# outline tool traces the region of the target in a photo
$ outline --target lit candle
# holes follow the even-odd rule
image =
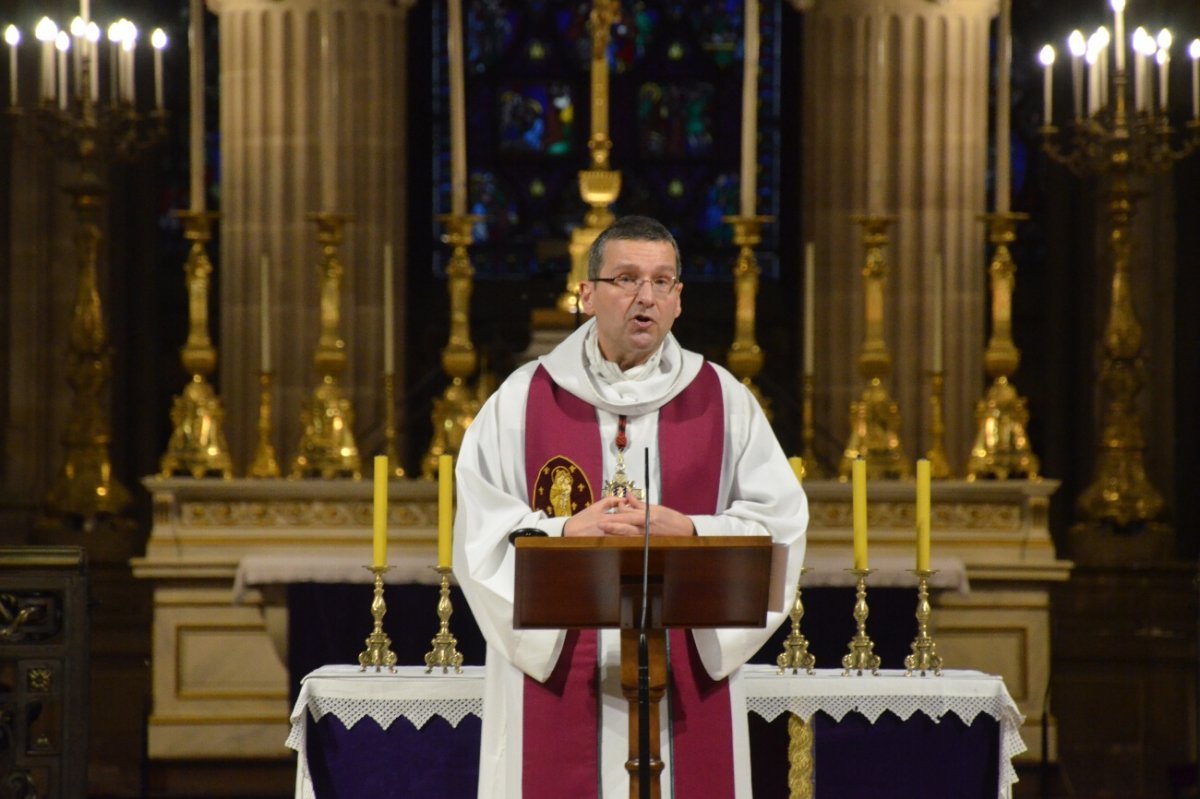
[[[119,56],[121,39],[123,32],[121,21],[117,20],[109,25],[107,32],[108,39],[110,43],[110,100],[114,105],[122,98],[120,61]]]
[[[35,28],[35,36],[41,43],[41,53],[40,98],[44,101],[52,101],[54,97],[54,50],[57,27],[48,17],[43,17],[37,24]]]
[[[462,50],[463,44],[461,0],[448,0],[448,36],[447,47],[450,105],[451,165],[451,211],[454,216],[466,215],[467,203],[466,151],[465,144],[465,80]]]
[[[59,107],[62,111],[67,109],[69,100],[68,87],[67,54],[71,44],[69,35],[64,31],[58,31],[55,40],[55,46],[57,50],[57,72],[58,82],[57,95]]]
[[[1068,38],[1068,47],[1072,57],[1072,81],[1074,108],[1074,116],[1077,121],[1083,118],[1083,63],[1087,48],[1085,40],[1081,31],[1075,29]]]
[[[1192,105],[1193,119],[1200,118],[1200,39],[1194,39],[1189,46],[1189,54],[1192,60]]]
[[[453,456],[446,454],[441,454],[438,460],[439,485],[438,496],[438,568],[447,568],[451,566],[452,554],[453,490],[453,477],[454,461]]]
[[[1107,107],[1109,102],[1109,88],[1110,84],[1108,54],[1108,50],[1110,43],[1110,35],[1106,27],[1102,26],[1095,32],[1099,42],[1097,58],[1099,77],[1100,107]]]
[[[90,4],[89,0],[80,0],[80,16],[86,25],[91,20],[90,15]]]
[[[853,530],[853,557],[855,569],[864,570],[868,568],[867,549],[867,511],[866,488],[866,462],[860,455],[852,463],[852,508]]]
[[[1049,126],[1052,122],[1052,111],[1053,65],[1055,58],[1054,48],[1048,44],[1043,46],[1039,54],[1039,60],[1044,68],[1044,84],[1043,88],[1044,98],[1043,106],[1044,124]],[[1089,88],[1091,83],[1091,76],[1089,72]]]
[[[99,26],[94,22],[88,22],[85,36],[87,41],[87,61],[89,68],[89,96],[94,103],[99,101],[99,66],[98,45],[101,35]]]
[[[20,32],[14,25],[10,24],[5,28],[5,40],[11,50],[9,58],[10,64],[10,105],[16,106],[18,95],[18,54],[17,50],[20,40]],[[1195,78],[1192,84],[1195,88]]]
[[[321,167],[321,198],[324,212],[333,212],[337,206],[337,167],[338,147],[335,122],[337,104],[336,99],[337,88],[335,72],[334,33],[332,29],[332,13],[326,7],[322,15],[321,46],[322,87],[321,100],[321,138],[320,145]]]
[[[260,261],[260,366],[262,372],[267,373],[272,372],[270,334],[270,278],[269,258],[268,254],[262,253]]]
[[[70,23],[72,66],[72,71],[75,93],[81,97],[83,93],[82,72],[82,61],[85,51],[85,44],[86,24],[81,17],[76,16]]]
[[[1169,50],[1172,43],[1172,36],[1168,29],[1162,29],[1158,35],[1157,40],[1158,49],[1156,59],[1158,64],[1159,84],[1159,107],[1165,111],[1168,106],[1168,82],[1170,57]]]
[[[932,321],[932,347],[931,370],[937,373],[942,373],[944,368],[944,269],[943,256],[939,253],[934,256],[932,283],[933,306]]]
[[[871,214],[879,215],[884,209],[886,142],[886,115],[887,98],[884,84],[886,73],[885,65],[886,57],[884,33],[881,29],[882,21],[875,20],[873,26],[874,45],[870,54],[868,75],[869,95],[868,118],[873,124],[868,124],[868,208]]]
[[[757,99],[760,40],[758,0],[744,0],[744,69],[743,73],[740,180],[740,214],[744,217],[754,217],[756,208],[756,188],[757,166],[756,146],[757,128]]]
[[[390,242],[384,244],[384,297],[383,301],[384,343],[384,372],[388,375],[395,375],[394,350],[394,283],[392,246]]]
[[[161,110],[164,104],[163,68],[163,50],[167,44],[167,36],[161,28],[156,28],[151,34],[151,42],[154,52],[154,75],[155,107]]]
[[[388,467],[388,457],[384,455],[378,455],[374,457],[373,489],[373,567],[383,567],[387,565]]]
[[[125,37],[121,44],[121,52],[124,69],[124,76],[127,100],[131,106],[136,104],[135,64],[136,30],[132,23],[128,23]]]
[[[804,328],[803,369],[804,375],[809,376],[814,375],[815,301],[815,247],[813,242],[807,242],[805,248]]]
[[[204,0],[191,0],[190,13],[189,45],[190,67],[189,73],[190,83],[189,109],[190,113],[189,145],[190,163],[190,207],[192,212],[203,212],[206,207],[204,142],[205,134],[204,73]]]
[[[1134,32],[1132,43],[1134,51],[1134,105],[1135,111],[1139,112],[1147,109],[1146,85],[1145,81],[1146,73],[1146,58],[1147,40],[1151,40],[1145,29],[1139,26]]]
[[[1011,25],[1010,0],[1001,0],[1000,7],[998,31],[999,64],[996,93],[995,136],[995,194],[994,209],[996,213],[1007,213],[1010,209],[1011,163],[1010,154],[1010,115]]]
[[[930,508],[930,463],[928,459],[919,459],[917,463],[916,506],[915,510],[916,522],[916,569],[928,571],[930,567],[930,523],[931,519]]]
[[[1125,69],[1125,51],[1124,16],[1125,0],[1111,0],[1111,6],[1115,14],[1113,39],[1115,40],[1115,65],[1117,70],[1122,71]]]
[[[803,482],[804,470],[804,465],[803,458],[796,456],[792,456],[788,459],[794,474],[798,482]]]

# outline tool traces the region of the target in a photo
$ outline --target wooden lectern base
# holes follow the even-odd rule
[[[666,683],[666,630],[660,628],[647,631],[647,642],[649,669],[649,712],[650,796],[654,799],[661,799],[660,776],[664,767],[661,759],[659,715],[660,702],[665,693]],[[630,777],[630,799],[637,799],[641,795],[639,773],[638,686],[638,647],[640,634],[637,629],[622,628],[620,641],[621,653],[621,681],[622,691],[629,704],[629,756],[625,767]]]

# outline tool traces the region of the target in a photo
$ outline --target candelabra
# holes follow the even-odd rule
[[[864,458],[869,477],[891,479],[909,477],[910,469],[900,441],[900,418],[898,406],[891,398],[884,381],[891,371],[891,360],[884,338],[884,294],[887,272],[884,250],[888,242],[887,228],[894,222],[894,217],[869,215],[855,217],[853,221],[863,225],[865,264],[862,271],[864,280],[865,336],[858,362],[859,370],[868,383],[860,399],[850,404],[851,431],[839,468],[839,477],[846,478],[856,457]]]
[[[479,220],[478,216],[449,214],[438,217],[448,229],[444,239],[452,249],[447,271],[448,289],[450,301],[450,338],[442,353],[442,366],[451,380],[442,397],[436,400],[432,411],[433,437],[422,463],[422,479],[432,479],[436,472],[439,455],[458,453],[464,433],[481,406],[480,397],[466,383],[467,378],[477,370],[478,358],[470,336],[469,312],[474,272],[468,255],[472,226]]]
[[[734,228],[734,242],[739,248],[739,254],[733,271],[735,299],[735,336],[727,356],[729,369],[754,395],[766,414],[770,418],[769,404],[753,380],[763,368],[764,356],[755,336],[756,318],[756,305],[760,272],[753,249],[761,242],[761,226],[772,221],[770,216],[727,216],[722,219]]]
[[[247,477],[261,479],[276,478],[280,477],[280,471],[274,447],[271,442],[273,411],[273,373],[269,371],[261,371],[259,375],[260,389],[260,396],[257,426],[257,440],[254,456],[247,472]]]
[[[352,430],[353,412],[350,401],[338,383],[338,377],[346,366],[345,344],[340,335],[340,288],[344,270],[336,251],[342,240],[345,217],[334,213],[313,213],[308,216],[317,224],[317,239],[323,251],[320,264],[321,284],[319,307],[321,329],[314,357],[314,369],[321,378],[302,414],[303,433],[292,470],[292,477],[352,477],[358,480],[361,476],[361,461]]]
[[[1020,354],[1012,339],[1012,298],[1016,269],[1009,247],[1015,239],[1015,223],[1029,217],[1025,214],[996,213],[984,216],[989,228],[989,240],[994,248],[989,270],[991,297],[991,335],[984,356],[985,369],[993,381],[976,405],[977,430],[967,469],[967,479],[991,478],[1000,479],[1038,477],[1039,462],[1031,447],[1026,431],[1029,416],[1026,403],[1008,379],[1019,366]]]
[[[11,24],[4,33],[10,49],[9,118],[18,135],[48,154],[78,164],[78,175],[64,187],[71,197],[79,222],[75,237],[78,266],[76,290],[67,340],[66,373],[73,395],[62,441],[66,452],[63,468],[47,495],[46,510],[49,517],[72,517],[88,521],[122,512],[130,502],[129,492],[113,473],[109,450],[111,435],[107,391],[112,369],[112,351],[109,345],[98,278],[107,172],[113,163],[134,161],[164,138],[165,118],[161,100],[161,69],[156,58],[156,109],[140,113],[135,103],[133,62],[136,38],[128,20],[109,33],[115,44],[112,91],[106,102],[100,99],[97,62],[99,26],[82,18],[73,25],[70,35],[43,17],[36,31],[42,50],[40,83],[37,102],[27,109],[18,104],[17,51],[21,33]],[[66,60],[73,41],[76,50],[70,71]],[[161,43],[161,32],[155,32],[156,47]]]
[[[860,677],[866,670],[877,676],[882,659],[873,651],[874,643],[866,633],[866,622],[869,616],[869,607],[867,601],[866,579],[873,569],[856,569],[847,570],[856,577],[856,600],[853,611],[853,617],[856,623],[856,632],[849,644],[849,652],[842,658],[843,676],[848,676],[852,671]]]
[[[801,582],[804,574],[811,569],[802,566],[799,576],[795,595],[788,615],[791,623],[791,630],[784,642],[783,652],[776,659],[779,674],[783,674],[790,669],[793,675],[803,668],[807,674],[813,674],[815,669],[815,656],[808,651],[809,642],[801,631],[801,623],[804,613]]]
[[[453,667],[456,673],[461,673],[464,657],[456,648],[457,640],[449,630],[449,620],[453,612],[449,589],[450,568],[438,566],[437,570],[440,576],[439,600],[437,606],[437,615],[439,619],[439,628],[431,643],[433,648],[425,655],[426,673],[430,673],[436,668],[441,668],[443,673],[447,673]]]
[[[1095,477],[1076,502],[1082,521],[1076,531],[1103,529],[1132,530],[1154,524],[1163,507],[1161,495],[1148,479],[1144,465],[1145,444],[1135,400],[1144,382],[1141,328],[1133,306],[1131,284],[1131,223],[1140,194],[1130,184],[1135,177],[1168,173],[1176,162],[1200,146],[1196,69],[1193,73],[1192,120],[1187,123],[1187,133],[1177,136],[1167,112],[1170,33],[1163,32],[1156,43],[1140,27],[1133,36],[1135,64],[1132,86],[1125,67],[1124,0],[1111,0],[1115,16],[1115,66],[1110,75],[1107,65],[1108,32],[1102,28],[1086,46],[1081,35],[1073,33],[1070,42],[1076,64],[1086,55],[1089,65],[1086,113],[1082,100],[1082,67],[1074,69],[1075,111],[1066,141],[1060,142],[1060,129],[1052,124],[1052,81],[1053,47],[1043,47],[1041,58],[1046,70],[1045,123],[1041,130],[1045,154],[1077,175],[1107,177],[1109,229],[1108,241],[1113,270],[1109,313],[1102,337],[1102,363],[1100,371],[1101,424]],[[1159,86],[1156,98],[1146,58],[1157,51]],[[1191,46],[1192,59],[1200,58],[1200,39]],[[1127,94],[1132,87],[1134,111],[1129,112]]]

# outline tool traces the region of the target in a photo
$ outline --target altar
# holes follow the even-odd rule
[[[1001,678],[973,671],[949,670],[938,676],[904,676],[903,671],[883,670],[879,675],[845,676],[838,670],[818,670],[817,674],[781,675],[772,667],[748,666],[743,671],[751,723],[751,756],[755,796],[804,797],[893,797],[949,796],[1005,799],[1017,778],[1011,760],[1026,749],[1020,735],[1021,717]],[[356,666],[326,666],[306,676],[291,715],[287,745],[297,752],[296,799],[336,799],[340,797],[473,796],[478,773],[480,720],[483,713],[483,668],[470,666],[461,674],[425,673],[422,667],[402,667],[395,673],[362,671]]]
[[[154,524],[145,555],[131,563],[136,576],[153,582],[152,710],[148,726],[148,754],[160,759],[287,758],[291,689],[305,672],[288,675],[288,639],[289,617],[286,586],[265,581],[262,569],[292,558],[320,562],[344,579],[366,579],[370,552],[371,484],[365,481],[149,478],[144,482],[154,499]],[[1041,758],[1044,697],[1049,679],[1049,587],[1068,576],[1071,563],[1057,559],[1047,528],[1046,512],[1056,481],[942,482],[933,484],[933,553],[940,572],[933,594],[932,631],[948,667],[999,675],[1024,719],[1021,732],[1031,758]],[[389,580],[404,583],[432,582],[436,547],[436,483],[400,479],[389,484]],[[850,566],[850,485],[834,481],[807,481],[811,517],[806,562],[840,573],[839,561]],[[871,565],[880,567],[910,562],[913,550],[913,484],[881,481],[870,485]],[[388,609],[418,636],[431,637],[436,625],[432,609]],[[346,620],[360,639],[370,630],[366,602],[360,621]],[[905,612],[896,635],[910,640],[916,624]],[[1051,717],[1045,723],[1050,758],[1054,757],[1055,725]],[[845,639],[821,643],[824,648],[843,649]],[[328,662],[353,660],[358,648]]]

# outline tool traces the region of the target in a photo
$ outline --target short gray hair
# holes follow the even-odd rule
[[[681,257],[679,247],[673,235],[662,223],[655,219],[645,216],[632,215],[621,217],[599,234],[589,249],[587,280],[593,280],[599,277],[606,245],[611,240],[634,241],[669,242],[674,250],[675,258],[676,278],[681,276]]]

